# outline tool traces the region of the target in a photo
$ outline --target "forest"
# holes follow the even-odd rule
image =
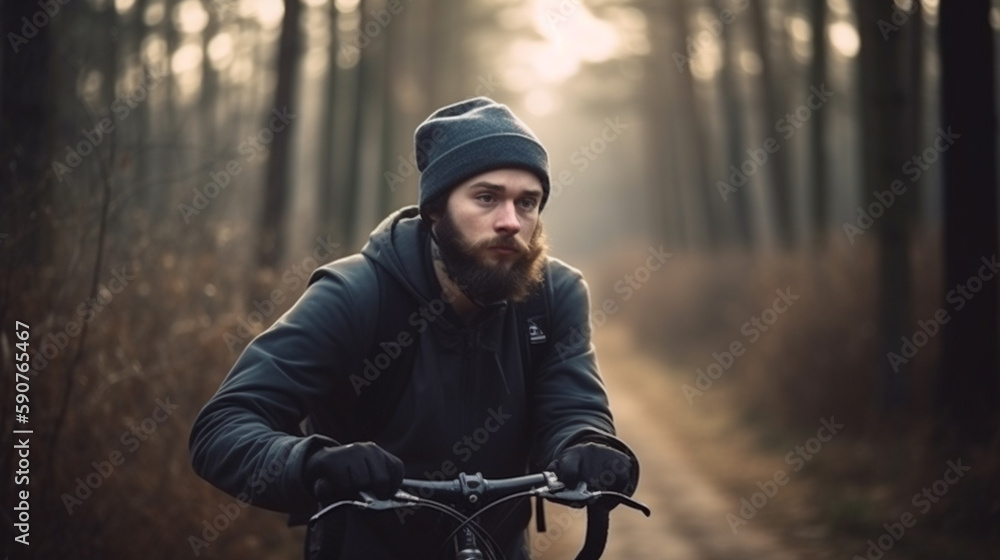
[[[649,520],[623,508],[613,511],[607,558],[979,559],[1000,556],[1000,315],[996,81],[1000,0],[0,0],[4,45],[0,50],[0,465],[4,558],[302,558],[303,528],[287,528],[286,516],[234,500],[193,473],[188,448],[192,422],[248,344],[296,302],[317,267],[358,252],[387,214],[417,202],[416,127],[438,107],[480,95],[508,105],[542,140],[549,156],[551,196],[542,216],[553,255],[582,270],[590,291],[590,329],[619,429],[644,465],[636,497],[654,508]],[[534,558],[573,558],[586,517],[549,505],[549,531],[530,536]]]

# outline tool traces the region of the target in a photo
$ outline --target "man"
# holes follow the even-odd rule
[[[547,254],[540,213],[549,198],[548,155],[534,134],[505,106],[481,97],[440,108],[416,129],[415,142],[420,179],[418,208],[405,208],[384,220],[361,252],[319,268],[299,301],[269,329],[251,342],[193,426],[190,445],[194,470],[217,487],[261,507],[298,514],[314,511],[318,502],[355,498],[363,489],[385,498],[399,488],[402,478],[454,478],[458,472],[481,473],[488,478],[504,478],[548,468],[571,486],[582,480],[594,487],[634,492],[639,464],[629,448],[617,438],[589,335],[589,293],[580,272]],[[347,512],[331,521],[323,540],[335,542],[330,558],[400,559],[434,558],[454,525],[444,518],[422,513]],[[490,512],[481,521],[509,558],[529,559],[524,536],[531,512],[526,500]],[[534,338],[553,337],[544,354],[527,361],[520,343],[526,330],[517,305],[548,289],[548,333],[532,332]],[[403,328],[378,341],[388,317],[407,318]],[[304,436],[299,426],[307,417],[315,432]],[[393,397],[380,383],[390,387],[395,380],[398,389]]]

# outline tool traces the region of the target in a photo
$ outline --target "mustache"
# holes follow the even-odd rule
[[[485,248],[502,248],[514,250],[520,253],[527,252],[529,248],[527,244],[516,237],[496,237],[475,243],[470,249],[475,250]]]

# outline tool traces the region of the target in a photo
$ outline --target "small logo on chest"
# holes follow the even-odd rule
[[[530,344],[543,344],[547,339],[546,335],[536,321],[532,319],[527,319],[528,327],[528,335]]]

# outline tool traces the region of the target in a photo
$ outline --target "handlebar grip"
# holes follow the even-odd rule
[[[587,525],[585,541],[583,547],[574,560],[598,560],[602,555],[605,549],[608,537],[610,510],[596,503],[587,506]]]
[[[548,479],[544,473],[539,473],[499,480],[486,480],[484,492],[490,496],[511,494],[528,490],[539,486],[543,486],[548,483]]]
[[[401,489],[411,494],[422,495],[425,497],[429,493],[440,492],[446,495],[461,495],[461,487],[458,480],[434,481],[404,478],[402,482]]]

